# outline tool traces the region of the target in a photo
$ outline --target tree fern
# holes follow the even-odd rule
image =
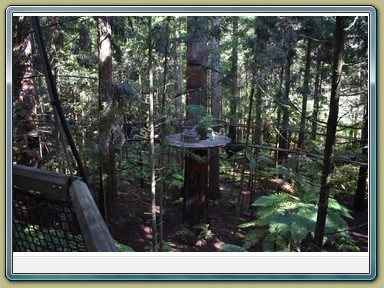
[[[309,194],[302,197],[293,196],[286,193],[277,193],[260,197],[251,205],[257,207],[257,219],[240,225],[239,228],[247,229],[255,226],[257,228],[248,232],[245,239],[244,248],[248,249],[254,245],[258,240],[262,240],[263,251],[300,251],[300,247],[303,240],[314,233],[317,217],[317,204],[316,195],[311,190]],[[334,199],[329,199],[329,210],[326,225],[326,233],[330,241],[337,241],[338,236],[342,235],[348,237],[345,233],[340,233],[340,229],[344,229],[349,226],[344,218],[351,218],[349,210]]]

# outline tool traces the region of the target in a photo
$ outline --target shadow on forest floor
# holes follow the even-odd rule
[[[214,201],[210,201],[209,211],[209,215],[211,223],[205,230],[201,228],[189,228],[182,224],[182,202],[178,200],[167,200],[164,208],[163,231],[165,245],[163,251],[195,252],[218,252],[222,251],[221,246],[223,243],[239,245],[243,245],[245,234],[239,231],[235,240],[233,237],[233,227],[235,211],[235,205],[230,200],[236,197],[238,189],[236,184],[221,183],[220,188],[222,196],[219,200]],[[123,244],[131,247],[135,252],[142,252],[151,251],[151,245],[152,235],[149,192],[144,190],[138,185],[126,183],[123,192],[118,201],[117,208],[119,212],[118,218],[111,227],[111,232],[115,240]],[[367,211],[352,211],[351,214],[355,220],[348,220],[351,230],[351,234],[361,251],[368,251],[368,226],[364,225],[368,220],[368,215]],[[261,244],[256,244],[248,251],[262,252]],[[244,214],[239,218],[239,223],[245,222],[250,220],[249,215]],[[249,195],[245,195],[244,207],[249,206]],[[177,199],[180,197],[176,193],[168,196],[173,199]]]

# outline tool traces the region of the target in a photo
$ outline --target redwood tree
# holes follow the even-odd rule
[[[32,43],[31,34],[27,32],[31,29],[30,17],[19,16],[21,17],[13,17],[13,57],[12,61],[13,93],[14,108],[16,137],[19,154],[16,154],[18,163],[31,166],[37,166],[40,156],[38,138],[32,133],[36,128],[36,102],[33,73],[33,64]]]
[[[207,27],[207,17],[188,17],[187,22],[188,39],[187,46],[186,88],[188,92],[186,102],[187,105],[195,104],[196,105],[206,106],[207,100],[207,72],[206,68],[207,60],[207,35],[206,31]],[[185,155],[185,172],[183,211],[183,221],[191,224],[204,223],[208,223],[208,201],[207,197],[208,175],[208,161],[207,163],[208,150],[205,149],[201,150],[195,150],[187,151]],[[187,120],[192,117],[187,113]],[[204,161],[200,161],[201,157]]]
[[[111,25],[105,17],[97,17],[98,31],[98,45],[99,67],[99,109],[100,113],[106,116],[101,117],[100,126],[100,134],[106,136],[102,138],[104,142],[102,146],[109,148],[106,150],[100,151],[101,155],[100,176],[100,180],[99,201],[101,213],[106,221],[110,218],[114,216],[115,210],[113,207],[117,194],[117,186],[114,145],[108,145],[111,139],[107,136],[113,122],[113,112],[111,112],[112,104],[112,96],[113,92],[111,82],[112,84],[112,59],[111,36]],[[104,175],[107,176],[105,186],[104,183]]]

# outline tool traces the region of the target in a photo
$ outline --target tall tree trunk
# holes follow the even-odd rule
[[[234,16],[233,19],[232,43],[231,68],[231,89],[230,112],[230,118],[229,137],[234,144],[237,139],[237,130],[236,126],[238,121],[237,112],[237,95],[238,89],[237,85],[238,85],[237,81],[238,59],[238,22],[239,18],[236,16]]]
[[[323,245],[324,232],[326,223],[330,186],[331,175],[334,170],[334,149],[339,107],[340,85],[343,62],[344,30],[343,25],[344,19],[345,18],[337,15],[336,19],[334,43],[334,54],[332,67],[333,67],[329,115],[327,123],[327,130],[325,144],[322,175],[317,218],[314,240],[317,249],[321,250]]]
[[[284,97],[282,101],[283,103],[282,111],[283,113],[281,126],[281,134],[279,140],[279,148],[284,149],[289,149],[289,134],[288,127],[289,123],[290,111],[287,107],[289,105],[290,101],[289,97],[291,85],[291,68],[293,53],[293,49],[289,43],[286,57],[285,72]],[[282,164],[286,158],[287,160],[288,154],[286,151],[279,151],[278,155],[278,164]]]
[[[21,17],[13,17],[13,26],[15,33],[13,36],[13,57],[12,61],[13,71],[13,100],[15,104],[14,111],[15,117],[14,121],[18,151],[15,155],[19,164],[37,167],[40,157],[38,136],[31,132],[36,132],[37,117],[36,112],[36,101],[34,85],[33,70],[33,61],[31,35],[27,33],[31,28],[30,17],[19,16]]]
[[[311,140],[315,141],[316,140],[317,130],[317,124],[319,109],[321,92],[322,80],[323,68],[323,64],[322,60],[319,58],[317,59],[316,70],[315,84],[314,99],[313,106],[312,119]]]
[[[212,22],[212,62],[213,68],[211,76],[212,86],[211,109],[212,116],[217,119],[219,119],[220,92],[219,81],[220,59],[220,17],[213,17]],[[214,148],[209,151],[209,199],[218,199],[222,196],[220,195],[219,174],[219,148]],[[220,129],[215,129],[213,130],[217,131]]]
[[[165,35],[166,35],[164,51],[164,59],[163,70],[164,68],[163,77],[163,85],[161,107],[161,113],[162,113],[161,117],[164,117],[164,112],[166,99],[167,91],[167,77],[166,79],[168,72],[168,64],[169,44],[169,23],[171,18],[169,15],[166,20]]]
[[[281,103],[277,103],[277,119],[276,123],[277,135],[275,140],[276,142],[276,147],[281,149],[280,145],[281,131],[280,125],[281,126],[281,113],[283,108],[282,107]],[[282,62],[281,67],[281,69],[279,74],[280,82],[279,88],[277,96],[278,101],[281,102],[283,98],[283,92],[284,72],[284,65]],[[276,168],[279,163],[279,157],[280,155],[278,151],[276,151],[275,156],[275,164]]]
[[[256,56],[264,51],[265,47],[265,42],[262,35],[262,30],[257,22],[255,24],[255,35],[257,43],[256,45],[256,49],[253,53],[254,57],[254,63],[255,67],[253,68],[256,79],[255,84],[252,85],[257,85],[256,89],[255,108],[256,108],[254,136],[254,145],[261,145],[262,133],[261,131],[262,127],[262,119],[261,115],[262,111],[262,90],[265,90],[265,85],[262,74],[262,67],[263,63],[261,59]],[[251,205],[253,202],[255,189],[254,189],[258,174],[258,161],[260,149],[255,147],[254,154],[255,168],[253,176],[253,180],[251,192],[250,206],[251,210],[250,218],[252,219],[253,215],[253,210]],[[259,17],[255,19],[258,21]]]
[[[161,172],[159,186],[159,205],[160,209],[159,218],[159,250],[162,251],[163,247],[163,238],[164,234],[163,227],[164,205],[165,192],[164,189],[165,176],[164,173],[164,156],[165,150],[163,145],[161,145],[160,157],[159,162],[159,167],[161,168]],[[168,56],[169,44],[169,25],[171,17],[168,16],[166,24],[166,42],[164,56],[164,63],[163,68],[164,66],[163,79],[163,90],[161,110],[161,117],[164,119],[165,117],[165,108],[167,89],[166,90],[167,73],[168,69],[167,67],[168,59],[167,61]],[[161,126],[161,143],[164,143],[165,139],[165,121],[163,119]]]
[[[368,174],[368,166],[360,166],[355,196],[354,201],[353,208],[357,210],[365,210],[366,208],[365,198],[366,194],[366,181]],[[368,130],[368,100],[365,105],[364,118],[364,126],[362,129],[361,140],[361,144],[362,154],[368,156],[368,135],[369,137]]]
[[[107,20],[102,17],[97,18],[98,22],[98,40],[99,62],[99,111],[103,110],[105,103],[112,103],[112,88],[111,84],[112,78],[112,59],[111,36],[111,28],[110,24]]]
[[[98,41],[99,63],[99,111],[104,113],[103,109],[111,109],[112,101],[112,60],[111,37],[111,27],[109,22],[103,17],[97,17],[98,29]],[[116,210],[114,206],[117,195],[116,170],[114,148],[108,136],[106,136],[104,140],[108,142],[108,151],[100,151],[103,153],[99,172],[100,178],[99,203],[102,216],[103,216],[106,222],[115,217]],[[101,135],[108,135],[114,116],[109,110],[100,122],[100,131]],[[104,175],[106,176],[106,181],[103,181]]]
[[[149,119],[150,141],[149,153],[150,171],[151,195],[151,202],[152,236],[152,249],[154,252],[157,251],[157,232],[156,209],[156,177],[155,155],[154,132],[154,106],[153,83],[153,64],[152,41],[152,17],[148,17],[148,52],[149,86]]]
[[[195,104],[206,107],[207,81],[207,72],[206,68],[207,58],[207,35],[206,31],[207,23],[206,17],[188,17],[187,29],[189,37],[187,44],[187,61],[186,78],[187,76],[186,87],[188,92],[187,97],[187,105]],[[208,223],[209,219],[208,214],[208,201],[207,197],[208,175],[208,160],[207,162],[208,150],[204,150],[186,151],[185,156],[185,170],[183,210],[183,221],[191,224]],[[193,154],[203,158],[206,161],[199,161]],[[187,112],[187,121],[191,116]]]
[[[187,51],[186,88],[188,92],[187,95],[186,104],[189,105],[193,104],[207,107],[207,71],[206,67],[208,58],[207,49],[207,32],[206,34],[207,21],[206,17],[188,17],[187,22],[188,20],[187,26],[188,34],[190,38],[187,44]],[[190,115],[187,112],[187,119],[190,119]]]
[[[182,81],[183,65],[183,55],[182,42],[180,39],[181,36],[179,30],[183,29],[182,28],[182,17],[180,17],[179,22],[179,29],[176,29],[175,35],[178,40],[177,51],[177,66],[176,71],[177,75],[176,88],[177,95],[175,101],[176,118],[182,118],[183,116],[183,101],[182,103],[183,97],[182,93],[183,89]]]
[[[233,230],[233,238],[236,239],[237,229],[239,219],[241,210],[242,199],[243,195],[242,195],[244,188],[245,167],[247,162],[248,157],[247,152],[248,149],[250,132],[253,103],[253,99],[255,90],[254,88],[256,84],[255,79],[255,71],[253,71],[253,75],[252,84],[248,109],[248,115],[246,125],[246,131],[244,153],[242,164],[241,172],[240,185],[237,197],[236,207],[235,214],[235,218]]]
[[[307,38],[307,45],[306,60],[303,85],[302,97],[303,95],[302,104],[301,118],[300,125],[300,129],[298,141],[298,149],[303,150],[304,146],[305,134],[305,130],[307,111],[307,101],[309,93],[310,68],[311,58],[312,42],[311,38]]]

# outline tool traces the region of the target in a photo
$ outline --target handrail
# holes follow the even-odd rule
[[[33,191],[40,194],[49,201],[63,201],[71,203],[85,243],[88,251],[93,252],[119,252],[111,235],[105,223],[87,186],[82,180],[78,179],[72,180],[70,176],[40,169],[15,164],[12,166],[13,174],[13,186]]]
[[[33,190],[37,191],[43,194],[47,199],[52,200],[69,200],[69,192],[68,194],[71,179],[69,175],[61,174],[50,171],[43,170],[21,165],[13,164],[12,168],[13,180],[13,185],[21,188]]]
[[[69,189],[75,213],[85,242],[89,252],[118,252],[113,239],[90,193],[86,184],[80,180],[75,180]]]

